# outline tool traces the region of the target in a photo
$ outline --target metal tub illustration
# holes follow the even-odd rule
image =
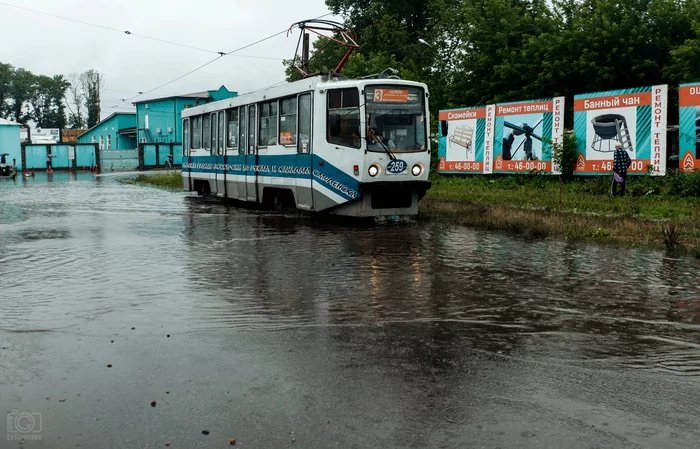
[[[629,152],[633,152],[633,150],[630,133],[626,118],[622,115],[618,114],[603,114],[592,119],[591,122],[595,132],[595,136],[591,145],[592,149],[599,152],[614,152],[615,148],[613,141],[622,145],[624,149]],[[604,142],[607,142],[607,146],[604,147]]]

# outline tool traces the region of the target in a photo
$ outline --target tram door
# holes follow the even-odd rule
[[[216,134],[217,138],[215,142],[212,142],[213,148],[215,148],[216,154],[216,163],[217,167],[215,171],[216,180],[215,182],[218,196],[227,196],[226,185],[226,175],[225,171],[226,157],[226,151],[225,140],[226,134],[225,130],[226,122],[225,111],[219,111],[216,122],[214,119],[216,114],[213,114],[212,121],[212,128],[217,127],[218,131]]]
[[[183,164],[190,162],[190,149],[191,145],[190,134],[190,118],[183,119],[183,130],[182,134],[183,146],[183,156],[182,160]],[[187,190],[192,191],[191,168],[182,168],[183,180],[183,188],[186,180]]]
[[[247,151],[247,110],[246,106],[241,106],[238,110],[238,133],[237,140],[238,156],[235,158],[236,174],[234,178],[236,187],[235,192],[232,192],[232,197],[243,201],[247,200],[247,192],[245,180],[245,174],[242,168],[238,168],[238,165],[244,165],[245,163]]]
[[[217,146],[218,136],[217,117],[217,113],[211,113],[209,119],[210,127],[209,134],[203,137],[205,139],[209,139],[209,143],[210,155],[216,164],[217,158]],[[215,168],[212,173],[208,173],[209,182],[212,195],[218,195],[218,188],[216,180],[217,174],[216,175],[217,170]]]
[[[312,101],[311,93],[303,93],[298,96],[298,106],[297,161],[297,165],[303,167],[309,167],[313,172],[312,139]],[[311,209],[313,206],[313,192],[312,183],[308,182],[314,178],[310,175],[309,181],[301,179],[297,179],[297,201],[299,206]]]
[[[247,148],[244,165],[247,166],[245,172],[246,198],[249,201],[253,201],[257,202],[258,198],[257,191],[257,171],[252,167],[257,165],[256,116],[256,105],[248,105],[247,130]]]

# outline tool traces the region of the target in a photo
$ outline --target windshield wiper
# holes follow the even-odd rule
[[[375,140],[375,141],[380,142],[379,143],[392,160],[398,160],[390,150],[387,145],[385,145],[383,141],[370,129],[369,134],[371,134]],[[368,143],[369,145],[369,136],[367,136]]]

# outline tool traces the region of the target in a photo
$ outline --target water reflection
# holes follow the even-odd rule
[[[237,345],[257,351],[290,391],[299,391],[291,407],[300,415],[312,411],[353,421],[363,447],[469,447],[475,441],[486,446],[539,447],[538,441],[570,441],[576,434],[587,446],[593,430],[613,421],[623,430],[609,431],[626,437],[648,421],[684,432],[677,446],[687,446],[698,426],[694,396],[700,371],[700,262],[695,259],[546,240],[526,241],[495,233],[420,224],[401,226],[362,226],[355,224],[330,224],[299,216],[250,211],[177,193],[120,184],[106,177],[97,183],[90,178],[48,182],[37,177],[25,183],[0,183],[0,333],[14,337],[41,330],[42,337],[25,343],[33,367],[47,357],[40,349],[58,335],[121,338],[125,331],[147,347],[125,357],[190,376],[172,357],[176,350],[160,343],[164,333],[179,334],[177,350],[191,351],[216,372]],[[8,379],[32,379],[20,363],[1,371]],[[95,361],[87,342],[72,370]],[[566,438],[546,438],[551,421],[566,429]],[[366,445],[361,439],[368,425],[377,426]],[[86,373],[82,381],[93,384],[103,379]],[[271,375],[248,366],[257,380]],[[666,418],[671,407],[679,419]],[[647,444],[660,447],[668,438]],[[252,415],[266,411],[252,407]]]
[[[443,363],[460,365],[461,360],[448,356],[454,345],[467,349],[507,354],[525,352],[539,356],[582,361],[608,359],[618,364],[658,370],[679,359],[686,375],[700,371],[700,362],[694,362],[699,342],[695,298],[700,297],[696,274],[697,260],[669,258],[660,253],[639,252],[600,247],[587,247],[552,241],[524,242],[500,235],[459,228],[441,229],[418,225],[365,227],[329,225],[295,217],[234,210],[220,204],[191,201],[185,232],[188,284],[213,299],[200,318],[212,326],[239,326],[275,329],[298,326],[354,326],[366,334],[383,333],[386,325],[399,322],[411,327],[409,334],[396,333],[397,340],[418,339],[423,346],[444,350]]]

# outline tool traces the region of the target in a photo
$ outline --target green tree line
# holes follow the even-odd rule
[[[38,127],[47,128],[79,128],[90,127],[99,122],[99,98],[101,87],[99,74],[93,70],[89,70],[79,75],[75,74],[70,75],[71,80],[60,74],[52,76],[38,75],[24,69],[0,62],[0,117],[15,121],[24,125],[31,123]]]
[[[358,0],[326,0],[327,6],[357,32],[361,48],[354,53],[343,72],[345,76],[355,77],[380,72],[388,67],[399,69],[402,78],[425,82],[431,90],[431,109],[434,116],[439,109],[558,96],[573,99],[573,94],[666,83],[673,84],[700,80],[700,3],[696,0]],[[326,72],[334,67],[344,52],[343,48],[333,45],[310,61],[312,71]],[[289,80],[299,78],[294,70],[287,68]],[[318,40],[313,47],[319,48],[326,43]],[[678,98],[672,95],[670,107]]]

